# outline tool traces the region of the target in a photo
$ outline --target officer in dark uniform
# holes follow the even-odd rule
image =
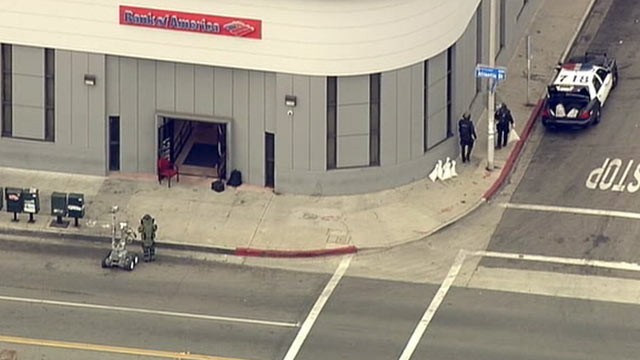
[[[470,161],[470,157],[474,142],[477,138],[474,125],[472,121],[468,112],[465,112],[460,120],[459,119],[458,125],[459,137],[461,149],[462,163]]]
[[[496,123],[496,127],[498,135],[497,139],[497,143],[496,147],[499,149],[506,146],[508,142],[508,137],[510,130],[514,123],[513,117],[510,110],[506,104],[502,103],[498,108],[495,113],[494,118]]]

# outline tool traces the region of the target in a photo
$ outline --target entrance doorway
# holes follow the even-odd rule
[[[158,126],[158,156],[168,158],[172,162],[179,166],[181,175],[188,175],[218,178],[227,180],[227,123],[209,122],[160,116]]]

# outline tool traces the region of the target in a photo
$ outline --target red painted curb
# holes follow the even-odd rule
[[[539,116],[544,104],[545,99],[540,99],[532,111],[528,120],[523,129],[520,141],[517,142],[509,155],[503,168],[497,180],[493,184],[485,193],[482,198],[486,201],[490,200],[503,185],[505,181],[512,171],[514,166],[522,151],[526,142],[531,134],[534,125]]]
[[[234,255],[238,256],[253,257],[301,258],[308,257],[316,257],[325,256],[342,255],[356,253],[358,250],[356,246],[348,246],[344,247],[328,249],[306,250],[278,250],[264,249],[242,248],[236,248]]]

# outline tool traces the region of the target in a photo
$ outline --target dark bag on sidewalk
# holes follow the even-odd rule
[[[230,186],[237,187],[241,185],[242,183],[242,179],[241,172],[238,170],[233,170],[230,175],[229,179],[227,183]]]
[[[219,180],[216,180],[212,182],[211,186],[212,190],[219,193],[220,192],[224,191],[225,186],[223,181]]]

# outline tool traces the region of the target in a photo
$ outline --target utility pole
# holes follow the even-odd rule
[[[497,79],[489,79],[488,81],[489,86],[487,100],[487,119],[488,126],[487,149],[487,170],[492,171],[494,169],[495,129],[494,117],[495,109],[495,90],[497,83]],[[495,66],[495,50],[496,32],[495,26],[496,0],[490,0],[489,31],[489,67],[494,68]]]

